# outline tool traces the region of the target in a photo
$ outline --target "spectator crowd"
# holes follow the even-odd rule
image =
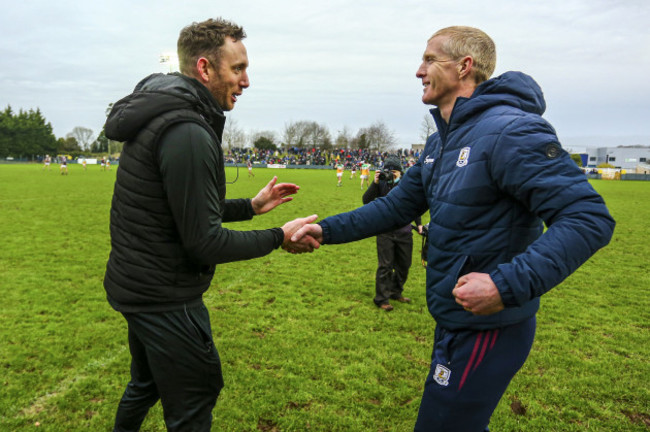
[[[366,163],[378,168],[382,167],[385,159],[390,154],[398,155],[404,167],[412,166],[420,156],[420,151],[412,149],[400,149],[389,152],[383,152],[375,150],[361,149],[347,149],[325,150],[314,148],[309,149],[305,148],[290,147],[283,151],[277,150],[250,148],[230,148],[225,157],[226,163],[239,164],[244,164],[250,161],[255,164],[303,165],[328,166],[334,167],[341,162],[346,169]]]

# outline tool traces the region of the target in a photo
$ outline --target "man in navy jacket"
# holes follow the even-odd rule
[[[511,71],[490,80],[496,61],[495,43],[482,31],[468,27],[451,27],[440,30],[429,39],[416,77],[423,81],[423,102],[437,107],[431,110],[439,131],[429,137],[419,161],[405,174],[398,189],[356,210],[330,217],[315,224],[306,225],[292,236],[293,242],[312,237],[323,244],[337,244],[361,239],[402,226],[429,209],[430,215],[426,296],[429,310],[437,323],[430,371],[427,377],[415,431],[486,431],[490,417],[515,373],[521,368],[532,347],[535,330],[535,315],[539,307],[539,297],[565,279],[611,239],[615,223],[604,202],[560,144],[552,126],[541,117],[546,108],[541,89],[530,76]]]

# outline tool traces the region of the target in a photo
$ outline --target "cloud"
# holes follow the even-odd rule
[[[421,86],[415,75],[428,37],[439,28],[459,24],[480,27],[494,38],[498,52],[497,74],[509,70],[521,70],[533,76],[544,89],[548,107],[547,116],[561,136],[638,134],[650,136],[649,109],[650,85],[644,74],[650,67],[649,2],[638,0],[614,1],[561,0],[526,2],[510,0],[450,2],[404,0],[306,2],[294,0],[267,2],[244,0],[211,7],[203,1],[187,0],[181,3],[164,0],[121,1],[104,2],[35,0],[15,3],[4,9],[0,21],[5,37],[0,43],[0,105],[20,109],[39,108],[60,137],[80,125],[100,132],[108,104],[128,94],[139,80],[152,72],[160,72],[159,54],[174,49],[180,28],[218,13],[243,25],[249,35],[245,41],[250,59],[251,85],[231,114],[247,130],[273,129],[281,133],[286,121],[311,120],[327,124],[333,133],[347,125],[352,131],[381,119],[396,132],[403,146],[419,141],[419,127],[429,107],[420,104]]]

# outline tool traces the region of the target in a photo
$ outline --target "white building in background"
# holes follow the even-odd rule
[[[621,169],[634,171],[638,165],[650,163],[650,146],[619,146],[617,147],[602,147],[586,148],[586,152],[582,153],[583,165],[589,168],[595,168],[599,165],[607,163]]]
[[[566,150],[571,154],[577,154],[581,156],[582,162],[582,166],[588,168],[596,168],[600,165],[608,163],[618,169],[625,170],[629,173],[633,173],[638,167],[640,173],[645,173],[650,174],[650,169],[646,168],[650,165],[650,146],[644,146],[640,145],[634,146],[627,146],[624,145],[615,147],[593,147],[577,146],[567,147]],[[424,144],[414,144],[410,146],[414,150],[424,150]]]

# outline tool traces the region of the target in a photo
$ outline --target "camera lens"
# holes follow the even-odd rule
[[[387,181],[388,183],[392,183],[393,179],[394,181],[394,176],[391,170],[385,169],[380,172],[378,179]]]

